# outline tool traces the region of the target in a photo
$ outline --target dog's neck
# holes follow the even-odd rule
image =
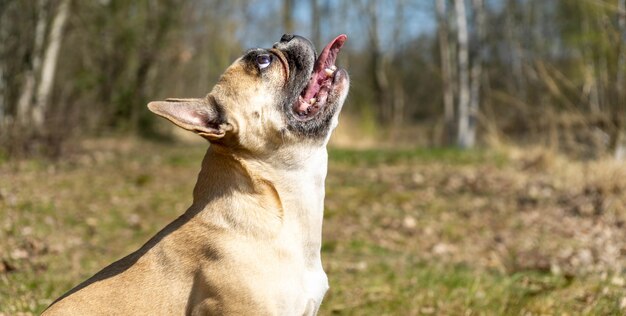
[[[277,151],[270,159],[258,160],[235,154],[218,146],[212,145],[206,153],[194,192],[194,202],[189,211],[197,214],[198,219],[246,233],[255,234],[257,238],[278,238],[277,234],[292,233],[297,236],[285,236],[289,238],[299,238],[303,244],[307,257],[312,256],[319,260],[325,189],[325,179],[327,171],[327,152],[325,147],[314,147],[288,151],[290,155]]]

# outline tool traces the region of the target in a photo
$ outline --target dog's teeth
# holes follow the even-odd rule
[[[309,101],[310,104],[315,104],[317,100],[315,99],[317,98],[311,98]]]
[[[334,65],[333,64],[330,68],[333,72],[337,70],[337,67]]]
[[[329,68],[325,68],[325,70],[324,70],[327,77],[331,77],[334,73],[334,70],[333,70]]]

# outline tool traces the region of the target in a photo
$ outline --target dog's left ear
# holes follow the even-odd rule
[[[148,104],[148,108],[154,113],[167,119],[182,128],[196,133],[210,140],[222,138],[228,131],[232,130],[232,126],[227,122],[224,111],[215,101],[210,95],[209,97],[200,99],[183,99],[169,98],[164,101],[153,101]]]

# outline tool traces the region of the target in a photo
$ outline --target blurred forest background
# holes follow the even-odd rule
[[[341,32],[349,36],[337,63],[351,74],[351,90],[329,150],[322,257],[331,284],[319,314],[362,315],[626,315],[626,33],[626,0],[247,0],[0,0],[0,316],[40,314],[52,301],[111,262],[133,251],[186,209],[206,145],[191,142],[146,109],[147,102],[172,97],[201,97],[208,93],[223,70],[249,47],[269,47],[287,32],[310,37],[319,49]]]
[[[623,158],[626,126],[626,20],[623,0],[470,0],[395,1],[385,0],[334,1],[326,0],[282,0],[266,1],[178,0],[140,1],[5,0],[0,2],[0,147],[4,156],[38,155],[59,156],[74,137],[118,134],[155,135],[154,119],[145,106],[148,101],[173,96],[202,96],[208,92],[221,72],[248,47],[270,47],[284,33],[297,33],[310,38],[320,47],[335,34],[346,33],[351,38],[338,63],[349,70],[353,79],[345,115],[358,135],[416,145],[469,147],[500,142],[543,145],[586,158],[608,154]]]

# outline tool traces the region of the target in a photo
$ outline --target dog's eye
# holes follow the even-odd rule
[[[271,56],[267,54],[262,54],[264,55],[258,55],[256,59],[256,61],[260,69],[263,69],[269,66],[272,60]]]

